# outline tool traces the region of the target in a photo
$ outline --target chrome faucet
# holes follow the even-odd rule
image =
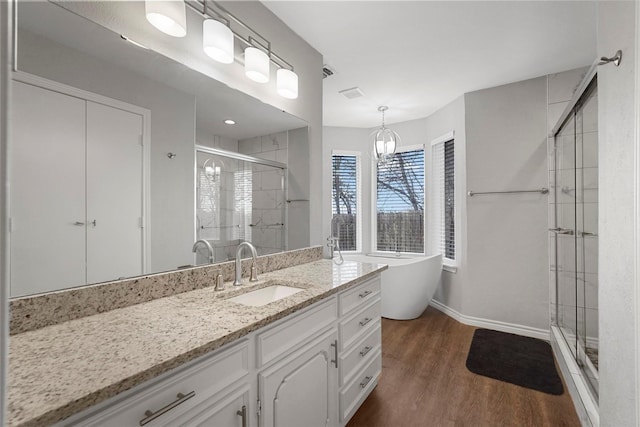
[[[339,237],[335,237],[333,233],[334,226],[334,222],[338,216],[334,215],[331,220],[330,225],[330,235],[327,239],[327,245],[330,250],[330,258],[338,265],[342,264],[344,260],[340,248],[339,241],[340,241]],[[338,261],[334,258],[336,249],[339,255]]]
[[[214,250],[212,246],[207,240],[201,239],[195,242],[193,246],[192,251],[194,253],[196,253],[198,245],[203,244],[207,248],[209,255],[209,263],[214,263]]]
[[[251,250],[252,258],[253,258],[251,267],[250,282],[255,282],[258,280],[257,275],[257,269],[256,265],[257,255],[256,248],[249,242],[244,241],[240,243],[237,248],[236,254],[235,265],[235,279],[233,285],[238,286],[243,284],[242,278],[242,274],[241,257],[243,248],[247,247]]]

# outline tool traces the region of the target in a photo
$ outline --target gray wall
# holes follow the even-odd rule
[[[174,269],[180,265],[191,264],[193,260],[191,249],[194,238],[193,217],[194,198],[193,189],[193,153],[195,137],[195,97],[78,51],[71,49],[25,31],[20,31],[19,70],[148,109],[151,113],[151,141],[150,160],[151,264],[149,270],[155,272]],[[172,159],[165,156],[169,151],[178,155]]]
[[[599,268],[600,350],[599,354],[600,394],[600,426],[636,426],[640,424],[640,290],[638,286],[638,211],[637,207],[639,166],[638,115],[638,77],[637,62],[638,42],[636,30],[638,15],[637,2],[604,1],[599,3],[598,22],[598,56],[612,56],[619,48],[624,52],[620,67],[609,65],[600,67],[598,76],[599,118],[600,213],[598,225],[599,233]]]
[[[468,282],[465,291],[464,314],[471,316],[547,330],[549,326],[547,223],[547,195],[536,194],[488,195],[467,197]],[[546,188],[548,179],[547,164],[547,77],[543,77],[465,94],[467,151],[467,188],[471,191],[492,191]]]

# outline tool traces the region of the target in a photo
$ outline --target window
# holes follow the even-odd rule
[[[376,218],[376,250],[383,251],[418,253],[424,253],[424,198],[425,172],[424,148],[399,152],[386,161],[377,163]]]
[[[450,264],[456,260],[455,233],[455,203],[454,192],[455,188],[454,161],[454,145],[453,132],[432,142],[432,175],[433,189],[431,201],[432,217],[430,231],[433,253],[442,253],[444,260]]]
[[[356,154],[336,153],[335,152],[332,157],[332,165],[333,169],[332,178],[332,214],[331,231],[333,236],[338,238],[341,250],[346,251],[358,251],[360,248],[360,223],[359,219],[360,199],[360,156]]]

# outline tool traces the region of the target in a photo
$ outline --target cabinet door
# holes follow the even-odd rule
[[[14,81],[12,85],[11,160],[11,244],[10,253],[11,295],[15,297],[85,284],[85,148],[85,101],[53,91]]]
[[[190,427],[249,427],[251,424],[250,419],[251,413],[249,409],[249,388],[245,387],[211,403],[193,409],[189,417],[182,417],[171,424],[175,426]],[[194,412],[198,415],[193,416]]]
[[[143,148],[141,144],[142,128],[142,116],[115,108],[87,101],[87,274],[88,284],[143,274],[143,231],[141,227],[143,191]]]
[[[335,330],[331,330],[320,337],[312,341],[293,355],[280,361],[259,375],[259,390],[262,409],[261,408],[260,423],[262,427],[315,427],[332,426],[337,424],[337,370],[334,363],[337,334]]]

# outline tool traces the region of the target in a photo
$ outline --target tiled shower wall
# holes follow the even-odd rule
[[[286,188],[283,187],[284,171],[277,168],[260,165],[253,165],[252,242],[261,254],[267,254],[279,252],[285,249],[285,230],[284,226],[285,220],[285,203]],[[238,146],[238,152],[269,160],[276,161],[287,164],[288,160],[288,132],[284,131],[276,134],[261,136],[239,141]]]
[[[596,103],[592,103],[585,108],[583,124],[583,138],[577,138],[575,149],[578,151],[573,153],[573,136],[563,139],[559,138],[558,144],[564,144],[557,149],[564,154],[563,160],[556,161],[554,154],[554,138],[551,132],[589,69],[581,68],[548,76],[548,104],[547,117],[549,136],[548,141],[549,193],[548,223],[550,228],[556,227],[556,202],[564,205],[557,211],[562,215],[575,215],[575,189],[560,189],[556,198],[556,177],[564,173],[572,173],[575,166],[573,159],[574,155],[582,159],[582,167],[576,171],[577,187],[585,186],[584,200],[577,200],[584,203],[584,224],[581,228],[585,230],[597,230],[597,214],[598,210],[597,197],[598,178],[597,165],[597,145],[588,139],[597,137],[597,128],[593,129],[597,115]],[[575,296],[567,294],[575,291],[573,276],[576,262],[574,252],[560,250],[560,255],[556,261],[556,236],[549,232],[549,253],[550,313],[552,324],[559,321],[575,325],[576,305],[562,305],[563,301],[575,301]],[[577,304],[579,310],[586,309],[587,339],[597,344],[598,305],[597,300],[597,238],[584,237],[584,252],[578,250],[578,265],[585,265],[585,287],[584,302],[580,299]],[[556,295],[556,288],[559,284],[559,299]],[[561,283],[556,283],[556,268],[558,279]],[[560,299],[560,306],[556,307]]]

